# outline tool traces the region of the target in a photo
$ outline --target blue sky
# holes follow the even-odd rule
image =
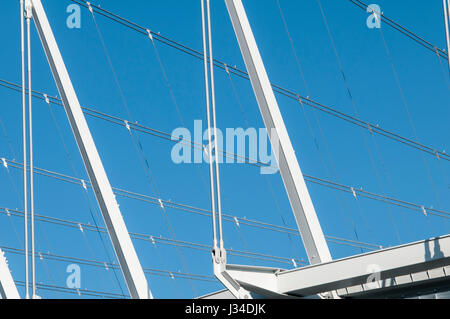
[[[343,80],[317,1],[280,1],[308,88],[303,82],[275,0],[245,0],[244,4],[269,75],[272,82],[348,114],[356,115],[347,91],[349,86],[360,118],[406,137],[443,151],[448,150],[449,88],[447,62],[383,23],[382,29],[415,129],[414,133],[379,30],[366,27],[367,14],[349,1],[321,0],[348,85]],[[309,175],[445,211],[450,207],[448,162],[362,129],[324,113],[316,111],[278,94],[277,99],[303,172]],[[149,39],[97,14],[96,18],[132,117],[141,124],[168,133],[179,127],[193,128],[194,120],[205,120],[202,61],[155,41],[181,116],[181,121]],[[92,117],[86,117],[112,185],[119,188],[209,210],[208,168],[206,164],[175,165],[171,160],[172,142],[142,133],[134,136],[141,142],[156,185],[150,183],[127,129]],[[380,245],[385,247],[445,234],[450,230],[446,219],[360,197],[308,182],[309,189],[325,234]],[[212,266],[208,248],[212,239],[210,218],[167,207],[167,219],[158,205],[117,196],[129,232],[205,245],[195,249],[132,239],[144,268],[212,276]],[[81,8],[81,29],[69,29],[66,25],[68,0],[45,0],[44,5],[81,105],[125,119],[129,119],[89,11]],[[279,174],[266,177],[259,174],[259,168],[241,164],[221,165],[223,208],[227,214],[296,229],[295,221]],[[102,7],[197,50],[202,49],[200,1],[142,1],[129,2],[111,0],[100,3]],[[46,102],[34,98],[34,151],[36,167],[88,180],[62,106],[52,105],[57,127]],[[300,238],[231,222],[224,222],[225,247],[235,250],[282,257],[279,262],[229,255],[230,263],[292,268],[291,258],[307,260]],[[35,181],[36,214],[88,224],[103,223],[92,192],[85,196],[81,186],[38,175]],[[108,237],[87,230],[37,221],[36,247],[39,252],[103,262],[116,262]],[[215,68],[218,128],[255,127],[264,127],[249,81],[235,77],[230,81],[226,73]],[[422,36],[441,49],[446,48],[441,1],[376,1],[386,15]],[[18,1],[1,1],[0,16],[3,22],[0,79],[20,84],[20,34]],[[21,98],[19,93],[0,86],[1,102],[0,116],[5,128],[0,137],[0,157],[21,162]],[[224,2],[212,1],[214,56],[230,65],[244,66]],[[154,295],[159,298],[189,298],[222,289],[218,283],[150,275],[146,276]],[[23,218],[0,213],[0,246],[4,247],[15,280],[24,281],[24,258],[10,248],[23,249]],[[121,294],[127,291],[120,272],[81,263],[81,291],[86,290]],[[36,31],[32,28],[32,48],[33,88],[53,96],[58,94]],[[9,172],[1,166],[0,207],[23,210],[21,171],[9,166]],[[37,258],[37,281],[45,285],[66,286],[67,265],[78,262]],[[334,259],[361,253],[361,249],[329,242]],[[46,298],[66,298],[78,295],[39,289],[38,294]]]

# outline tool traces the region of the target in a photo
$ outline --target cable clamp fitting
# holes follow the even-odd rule
[[[297,268],[297,264],[295,260],[296,259],[291,259],[292,262],[294,267]]]
[[[87,187],[85,182],[86,181],[82,180],[81,179],[82,186],[87,192]]]
[[[50,104],[50,102],[47,94],[44,93],[43,96],[45,100],[46,103],[49,104]]]
[[[146,29],[148,36],[151,41],[153,41],[153,38],[152,31],[148,29]]]
[[[240,227],[239,221],[237,217],[234,217],[234,221],[235,221],[237,227]]]
[[[423,213],[424,213],[425,216],[428,216],[426,208],[423,206],[421,208]]]
[[[90,2],[86,2],[87,5],[90,12],[93,14],[93,9]]]
[[[355,199],[357,199],[357,195],[354,188],[352,187],[350,188]]]
[[[1,160],[3,164],[3,165],[8,171],[8,166],[7,162],[5,158],[1,158]]]
[[[226,63],[224,63],[224,68],[227,74],[230,75],[230,72],[228,67]]]
[[[126,119],[124,122],[126,127],[129,132],[131,132],[131,129],[128,121]]]

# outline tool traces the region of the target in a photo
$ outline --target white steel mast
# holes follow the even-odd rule
[[[138,299],[152,298],[144,272],[140,263],[114,195],[106,173],[96,147],[66,68],[42,4],[40,0],[29,0],[32,4],[33,18],[53,75],[75,138],[85,166],[111,240],[131,297]]]
[[[277,159],[280,171],[289,199],[310,263],[315,264],[331,261],[331,255],[302,174],[295,152],[293,148],[264,65],[255,39],[243,5],[241,0],[225,0],[233,26],[258,104]]]

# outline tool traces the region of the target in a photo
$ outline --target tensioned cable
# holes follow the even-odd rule
[[[159,131],[152,130],[159,134],[163,134],[162,136],[156,135],[152,132],[148,133],[155,136],[164,138],[168,140],[173,140],[169,138],[166,137],[169,136],[170,136],[170,134]],[[124,125],[125,120],[121,119],[119,119],[119,122],[112,122],[112,123],[124,126],[125,124]],[[90,115],[98,118],[102,118],[97,115],[94,114],[103,114],[101,113],[95,113],[93,114],[88,114]],[[40,95],[38,95],[34,97],[36,97],[42,100],[45,98]],[[50,101],[53,103],[58,104],[60,103],[58,102]],[[137,128],[135,128],[138,130],[141,130]],[[94,112],[96,111],[90,110]],[[320,183],[320,185],[324,185],[322,184]],[[329,185],[325,185],[323,186],[327,186]],[[419,211],[421,210],[415,209]],[[364,194],[363,197],[365,197]],[[12,89],[14,89],[13,87]],[[53,99],[55,99],[54,97]],[[50,100],[49,98],[48,100]],[[148,127],[147,129],[149,129]],[[401,204],[400,206],[402,206]],[[47,97],[48,99],[48,96]]]
[[[206,253],[210,253],[210,245],[203,244],[186,241],[172,239],[154,235],[134,233],[130,231],[130,237],[139,240],[153,243],[154,242],[158,242],[162,244],[176,247],[180,247],[202,251]],[[307,264],[307,262],[303,260],[289,258],[260,253],[251,252],[233,249],[227,249],[230,255],[253,259],[273,262],[285,264],[292,264],[292,260],[300,264]],[[105,228],[99,227],[99,231],[91,225],[82,223],[80,222],[72,221],[39,215],[39,220],[57,225],[70,227],[78,230],[80,226],[84,229],[89,231],[106,233],[107,231]],[[23,211],[12,209],[8,209],[12,216],[23,217]]]
[[[124,94],[116,73],[107,47],[95,17],[93,9],[89,6],[89,10],[93,19],[97,33],[106,56],[116,84],[122,100],[122,103],[131,121],[134,122]],[[155,192],[159,193],[155,178],[150,167],[149,162],[146,156],[138,134],[134,135],[131,130],[129,130],[130,136],[136,151],[142,164],[148,180],[153,187]],[[158,52],[153,41],[152,41],[160,66],[163,72],[164,79],[165,79],[179,115],[182,120],[181,114],[168,80]],[[165,219],[169,232],[173,239],[176,239],[176,235],[168,216],[163,205],[160,206],[162,214]],[[187,265],[182,252],[177,249],[178,254],[183,267],[187,270]],[[197,295],[194,285],[190,284],[194,295]],[[134,140],[135,137],[137,141]]]
[[[103,292],[90,290],[76,290],[69,288],[55,285],[51,285],[39,283],[38,282],[37,287],[40,290],[44,290],[56,292],[62,292],[72,294],[76,294],[97,297],[102,297],[110,299],[116,299],[129,298],[129,296],[125,295],[116,294],[107,292]],[[16,280],[15,283],[18,286],[25,286],[25,283],[21,281]]]
[[[116,189],[115,192],[116,195],[153,204],[154,205],[159,205],[162,201],[165,206],[188,213],[191,213],[204,216],[210,216],[211,212],[207,210],[170,201],[161,200],[151,196],[139,194],[127,191]],[[274,225],[272,224],[245,218],[240,218],[226,214],[224,214],[226,221],[246,225],[251,227],[299,236],[298,231],[295,229]],[[343,245],[353,246],[365,249],[372,250],[382,248],[382,246],[378,245],[354,241],[333,236],[326,236],[328,241]],[[72,178],[72,180],[62,178],[61,175],[51,175],[47,173],[43,173],[38,170],[37,174],[43,175],[79,185],[82,184],[88,186],[84,181],[67,176],[66,178]],[[4,208],[6,214],[11,215],[11,210]]]
[[[185,212],[206,216],[210,216],[210,211],[203,209],[178,203],[171,201],[167,201],[146,195],[139,194],[128,191],[117,189],[115,189],[115,194],[121,196],[153,204],[154,205],[160,205],[160,201],[164,203],[165,206]],[[224,214],[227,221],[235,223],[237,221],[241,224],[268,230],[286,233],[290,233],[298,236],[298,230],[275,225],[259,221],[247,219],[248,218],[240,218],[226,214]],[[56,173],[51,174],[47,171],[38,169],[37,174],[53,178],[63,181],[73,183],[77,185],[84,184],[86,188],[89,184],[83,180],[74,178]],[[360,245],[363,244],[362,248],[367,248],[366,246],[371,247],[367,249],[379,248],[382,246],[354,241],[330,236],[325,236],[332,240],[338,240],[343,244],[351,243]],[[11,167],[19,168],[20,166],[10,163]]]
[[[381,197],[380,195],[359,189],[305,175],[305,179],[308,181],[325,186],[346,192],[350,194],[385,202],[401,207],[416,211],[424,214],[428,214],[444,218],[450,218],[450,213],[445,211],[435,209],[416,204],[387,197]],[[146,195],[139,194],[117,188],[113,188],[117,195],[126,197],[129,196],[134,199],[149,202],[154,204],[159,203],[160,199],[167,207],[183,210],[182,209],[188,210],[192,212],[196,211],[200,214],[211,214],[211,211],[170,201],[168,201]],[[87,183],[80,179],[46,170],[38,168],[36,168],[36,172],[41,175],[76,184],[78,185],[82,183]],[[285,230],[289,230],[289,229],[281,226],[272,225],[267,223],[252,220],[244,218],[238,218],[239,222],[245,224],[246,222],[255,223],[264,226],[270,226]],[[22,168],[22,164],[7,160],[10,166],[18,169]],[[234,220],[235,217],[231,215],[223,215]],[[296,230],[290,230],[296,232]]]
[[[128,191],[117,189],[114,190],[116,195],[153,204],[154,205],[160,205],[161,201],[165,206],[181,211],[206,216],[210,216],[211,212],[207,210],[170,201],[167,201],[146,195],[139,194]],[[248,218],[240,218],[226,214],[224,214],[226,220],[230,222],[236,223],[236,221],[241,224],[247,225],[252,227],[285,233],[290,233],[298,236],[298,231],[294,229],[275,225],[259,221],[247,219]],[[57,179],[66,182],[73,183],[78,185],[83,183],[87,186],[84,181],[60,174],[54,175],[55,173],[49,171],[41,170],[36,173],[41,175]],[[363,244],[370,247],[369,249],[378,248],[382,246],[359,242],[340,238],[341,244],[355,243],[356,244]],[[339,238],[327,236],[331,239],[335,240]],[[11,164],[12,167],[18,168],[21,166],[15,166]]]
[[[384,45],[385,51],[391,67],[393,74],[401,99],[402,103],[407,115],[411,129],[415,139],[419,138],[418,137],[417,131],[411,114],[405,94],[401,85],[399,76],[394,64],[392,56],[390,52],[389,47],[384,36],[382,29],[379,29],[382,41]],[[427,174],[436,197],[437,202],[440,207],[442,207],[435,183],[428,165],[425,158],[422,153],[421,155]]]
[[[232,88],[233,94],[238,105],[243,119],[246,125],[246,127],[250,127],[250,124],[247,118],[242,104],[240,99],[235,85],[228,69],[226,71],[229,81]],[[270,193],[272,197],[277,211],[284,226],[287,227],[287,224],[284,216],[282,212],[274,191],[272,184],[268,176],[264,174],[264,178],[269,189]],[[300,255],[297,248],[294,244],[292,239],[291,234],[287,234],[292,250],[295,255]],[[240,234],[240,229],[237,225],[239,234]]]
[[[297,69],[299,73],[307,94],[309,97],[311,95],[302,66],[301,65],[299,56],[295,48],[294,41],[292,37],[283,11],[279,0],[275,0],[281,17],[285,31],[289,40],[290,46],[295,58]],[[333,192],[337,206],[341,206],[342,210],[346,212],[346,215],[340,210],[344,220],[347,216],[351,230],[358,240],[358,234],[354,220],[345,197],[341,196],[337,196],[335,192]],[[324,134],[319,120],[316,114],[316,110],[313,109],[313,114],[320,132],[325,149],[325,153],[331,166],[332,174],[332,178],[336,180],[339,179],[336,171],[333,159],[330,153],[327,141]],[[314,143],[320,155],[320,159],[328,174],[331,175],[327,164],[323,157],[324,157],[320,148],[318,142],[303,104],[301,100],[299,101],[301,108],[306,121],[308,129],[314,141]]]
[[[123,121],[122,119],[119,123],[115,123],[115,124],[124,125],[122,121]],[[170,134],[159,131],[161,133],[165,134],[165,136],[168,136],[166,135],[170,136]],[[166,137],[162,137],[163,138],[167,139],[168,140],[172,140]],[[44,99],[40,96],[37,97],[42,99]],[[160,137],[162,136],[155,135],[154,136]],[[87,113],[89,115],[96,116],[94,115]],[[13,162],[15,161],[10,161]],[[98,117],[97,115],[96,117]],[[140,127],[142,127],[141,125]],[[380,197],[382,197],[381,195]]]
[[[427,146],[423,144],[401,136],[389,130],[384,129],[377,125],[372,124],[368,122],[342,112],[313,100],[308,97],[304,97],[299,94],[272,83],[275,92],[294,100],[302,100],[305,105],[312,107],[333,116],[383,136],[417,149],[434,156],[442,158],[450,162],[450,155],[445,153],[445,151],[439,151],[435,148]],[[148,37],[149,30],[154,40],[161,42],[173,48],[197,58],[203,60],[202,53],[187,46],[163,36],[159,33],[154,32],[133,22],[123,18],[116,14],[90,3],[90,5],[95,12],[111,20]],[[227,66],[232,74],[248,80],[249,78],[247,73],[230,64],[224,63],[214,58],[214,65],[225,71]],[[70,0],[88,9],[86,1]]]
[[[360,196],[386,202],[398,206],[411,209],[422,212],[426,211],[428,213],[441,217],[446,217],[450,216],[450,213],[446,211],[413,203],[382,195],[366,191],[361,188],[358,188],[340,184],[308,175],[303,175],[307,181],[331,188],[335,188],[350,193],[356,192]],[[42,175],[82,185],[83,183],[88,184],[88,182],[81,179],[62,174],[39,168],[36,168],[36,172]],[[19,169],[23,169],[23,164],[13,161],[5,159],[6,162],[12,167]],[[113,187],[113,190],[119,192],[124,192],[133,193],[128,191],[123,190]],[[163,203],[167,204],[174,203],[170,201],[164,201]],[[156,201],[160,199],[155,197]]]
[[[422,37],[411,31],[401,25],[393,20],[387,17],[381,12],[380,15],[382,21],[394,29],[405,35],[424,47],[433,52],[435,52],[444,59],[448,60],[448,53],[434,45],[429,42]],[[359,0],[348,0],[357,6],[362,9],[366,11],[369,6]]]
[[[329,38],[338,66],[340,72],[344,83],[345,84],[347,93],[352,105],[355,115],[359,118],[359,112],[355,101],[353,97],[347,77],[344,71],[342,63],[338,53],[337,49],[330,27],[326,17],[325,12],[320,0],[316,0],[320,10]],[[362,129],[361,134],[363,138],[364,144],[368,153],[371,165],[375,173],[377,180],[377,182],[383,195],[384,195],[384,191],[380,177],[374,161],[373,156],[366,137],[364,132]],[[388,215],[390,219],[397,237],[398,242],[401,243],[400,233],[389,206],[387,206],[388,211]]]
[[[79,175],[78,171],[76,168],[73,160],[66,143],[60,127],[57,120],[52,108],[51,103],[47,103],[50,115],[57,131],[67,158],[70,164],[72,171],[75,175]],[[81,185],[80,189],[82,193],[82,196],[87,205],[92,220],[95,226],[98,227],[97,219],[94,214],[95,209],[92,204],[89,198],[89,194],[87,189]],[[111,259],[112,260],[108,249],[102,234],[99,233],[99,238],[107,258],[111,263]],[[115,269],[113,270],[114,279],[122,294],[125,294],[123,289],[117,273]],[[89,242],[83,233],[84,240],[92,257],[95,256],[91,246]],[[43,97],[47,100],[49,98]],[[104,280],[103,276],[101,280]]]
[[[22,245],[22,241],[21,241],[18,233],[13,221],[12,222],[12,217],[13,213],[8,209],[4,209],[4,214],[7,215],[9,221],[18,241],[20,245]],[[23,201],[20,196],[13,180],[6,162],[2,160],[5,167],[14,191],[18,199],[18,202],[23,204]],[[44,267],[46,271],[47,275],[52,283],[54,283],[54,279],[49,270],[46,263],[44,263],[46,262],[41,260]],[[51,247],[50,246],[46,237],[45,231],[41,226],[40,229],[42,231],[47,242],[48,247]],[[28,214],[23,213],[24,217],[24,224],[27,225],[25,222],[25,218],[28,219]],[[25,298],[29,300],[29,293],[25,292]],[[27,251],[27,254],[24,253],[24,256],[29,255],[28,249],[27,249],[23,251]],[[25,280],[28,284],[27,288],[29,289],[29,285],[29,281]],[[27,258],[25,258],[25,261],[27,261]]]
[[[381,135],[416,149],[434,156],[439,159],[450,161],[450,155],[446,154],[445,151],[441,152],[435,149],[413,141],[380,128],[378,125],[374,125],[363,121],[335,110],[324,105],[318,104],[309,99],[307,100],[299,96],[290,96],[286,95],[286,96],[313,108],[322,111],[360,127],[367,129],[371,132]],[[148,128],[140,124],[127,121],[103,112],[97,111],[91,108],[82,107],[83,111],[87,114],[94,117],[102,116],[107,117],[109,121],[114,122],[114,120],[121,123],[113,123],[125,127],[128,122],[128,124],[138,131]],[[38,91],[33,91],[34,97],[43,100],[47,97],[49,101],[48,103],[53,103],[62,106],[62,103],[60,99]],[[21,87],[21,86],[6,80],[0,79],[0,86],[19,92]],[[194,142],[184,139],[179,138],[167,133],[164,133],[166,139],[181,142],[194,143]],[[233,154],[236,158],[245,160],[251,164],[257,163],[267,165],[256,160],[243,156]],[[229,157],[231,153],[226,152],[222,150],[217,150],[226,157]],[[157,134],[162,132],[151,128],[150,129],[151,133],[148,134]],[[203,145],[202,148],[207,147]],[[88,114],[89,112],[93,114]]]
[[[5,167],[7,172],[8,178],[17,197],[19,203],[23,204],[23,200],[21,198],[19,194],[15,183],[13,177],[12,177],[8,167]],[[17,240],[20,245],[22,245],[22,240],[21,240],[18,232],[11,218],[10,214],[8,214],[8,219],[13,230],[15,234]],[[8,164],[7,163],[3,163],[4,166]]]
[[[380,34],[385,50],[388,59],[392,70],[393,74],[401,99],[403,106],[406,112],[413,135],[416,140],[418,139],[418,135],[406,98],[405,94],[401,85],[399,76],[394,64],[393,58],[389,49],[389,47],[383,33],[382,29],[379,28]],[[426,161],[426,159],[423,153],[421,153],[421,158],[423,162],[425,169],[439,207],[442,208],[440,199],[433,176],[432,175],[429,167]],[[427,221],[431,227],[433,227],[430,222],[427,217]],[[446,180],[446,175],[443,179]]]
[[[83,265],[86,265],[107,270],[113,268],[120,270],[120,265],[115,263],[95,260],[96,259],[87,259],[70,256],[59,255],[47,252],[37,252],[43,259],[61,262],[71,262]],[[185,279],[191,279],[195,280],[204,281],[217,282],[212,276],[179,272],[180,271],[171,271],[162,269],[152,268],[147,268],[143,267],[144,273],[152,275],[161,276],[172,278],[172,276],[176,278]],[[24,250],[13,247],[5,246],[0,246],[1,249],[7,252],[18,254],[24,254]]]
[[[161,138],[169,141],[176,142],[181,140],[171,135],[171,134],[138,124],[129,123],[131,128],[141,132],[144,132],[153,136]],[[83,107],[84,112],[88,115],[96,118],[101,119],[120,126],[124,126],[127,121],[116,117],[87,108]],[[49,99],[49,103],[53,103],[58,105],[62,105],[58,98],[48,96],[44,94],[40,93],[34,97],[44,100],[44,95]],[[259,167],[267,165],[264,163],[254,161],[247,164]],[[182,140],[182,141],[191,143],[192,147],[196,147],[196,145],[188,140]],[[11,83],[12,87],[7,87],[14,90],[17,90],[13,87],[17,85]],[[232,152],[227,154],[235,156]],[[391,200],[396,200],[392,197],[390,197]],[[380,198],[384,197],[378,195]],[[0,87],[2,84],[0,82]],[[364,194],[361,195],[364,196]],[[426,208],[428,210],[430,209]]]

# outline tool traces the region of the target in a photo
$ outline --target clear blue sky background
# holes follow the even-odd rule
[[[278,102],[304,173],[369,191],[444,210],[450,210],[449,163],[380,136],[373,137],[366,131],[324,113],[315,112],[277,94]],[[271,81],[348,114],[355,114],[337,63],[317,1],[280,1],[309,89],[308,93],[302,80],[275,0],[245,0],[245,5]],[[379,30],[366,27],[367,13],[346,0],[321,0],[360,118],[409,138],[415,139]],[[208,165],[174,165],[170,156],[173,143],[150,135],[138,134],[158,189],[150,184],[126,129],[88,116],[88,123],[113,186],[202,208],[209,209]],[[307,183],[325,234],[387,246],[448,234],[449,222],[445,219],[359,197]],[[133,119],[144,125],[169,133],[182,126],[150,41],[146,37],[97,15],[97,19]],[[382,28],[420,142],[449,152],[449,80],[447,62],[384,24]],[[80,30],[66,28],[68,0],[45,0],[44,5],[81,104],[112,115],[128,118],[89,11],[82,8],[82,25]],[[274,192],[256,167],[241,164],[221,165],[223,208],[228,214],[293,228],[297,227],[279,174],[267,177]],[[201,50],[200,1],[108,1],[94,3],[195,49]],[[35,166],[88,180],[62,106],[52,107],[75,169],[73,169],[46,103],[35,98],[34,105]],[[205,119],[202,61],[156,42],[185,125],[191,130],[195,119]],[[35,180],[36,210],[38,214],[94,225],[89,207],[101,227],[103,222],[92,193],[85,199],[82,187],[37,175]],[[37,221],[36,250],[46,253],[106,262],[109,257],[116,262],[108,237],[103,235],[106,251],[97,233]],[[226,222],[224,231],[226,248],[288,258],[307,259],[299,237]],[[209,252],[133,239],[143,267],[212,276],[212,266]],[[441,1],[397,1],[377,0],[384,13],[443,49],[445,42]],[[0,78],[20,84],[20,52],[19,1],[7,0],[0,3],[1,36],[2,40]],[[131,232],[174,239],[159,206],[117,196],[127,227]],[[0,157],[21,162],[21,99],[19,93],[0,87],[1,104],[0,113],[5,129],[0,136]],[[223,0],[212,1],[215,58],[245,69]],[[219,283],[151,275],[146,275],[153,293],[157,298],[190,298],[223,288]],[[208,245],[212,240],[210,218],[168,208],[167,216],[178,240]],[[219,128],[247,127],[226,73],[216,68],[218,122]],[[83,289],[121,294],[127,291],[120,272],[94,267],[80,263]],[[58,94],[36,32],[33,26],[32,45],[33,88],[53,96]],[[0,167],[0,207],[22,210],[22,176],[18,169]],[[37,282],[47,285],[65,286],[69,262],[37,258]],[[0,246],[23,250],[23,219],[0,213]],[[259,128],[263,125],[249,81],[232,77],[249,126]],[[15,281],[24,281],[24,257],[8,249],[7,255]],[[229,263],[294,268],[293,264],[245,258],[229,255]],[[329,242],[333,257],[338,258],[361,253],[361,249]],[[39,289],[38,294],[46,298],[79,297],[72,294]],[[314,115],[323,131],[323,139]]]

